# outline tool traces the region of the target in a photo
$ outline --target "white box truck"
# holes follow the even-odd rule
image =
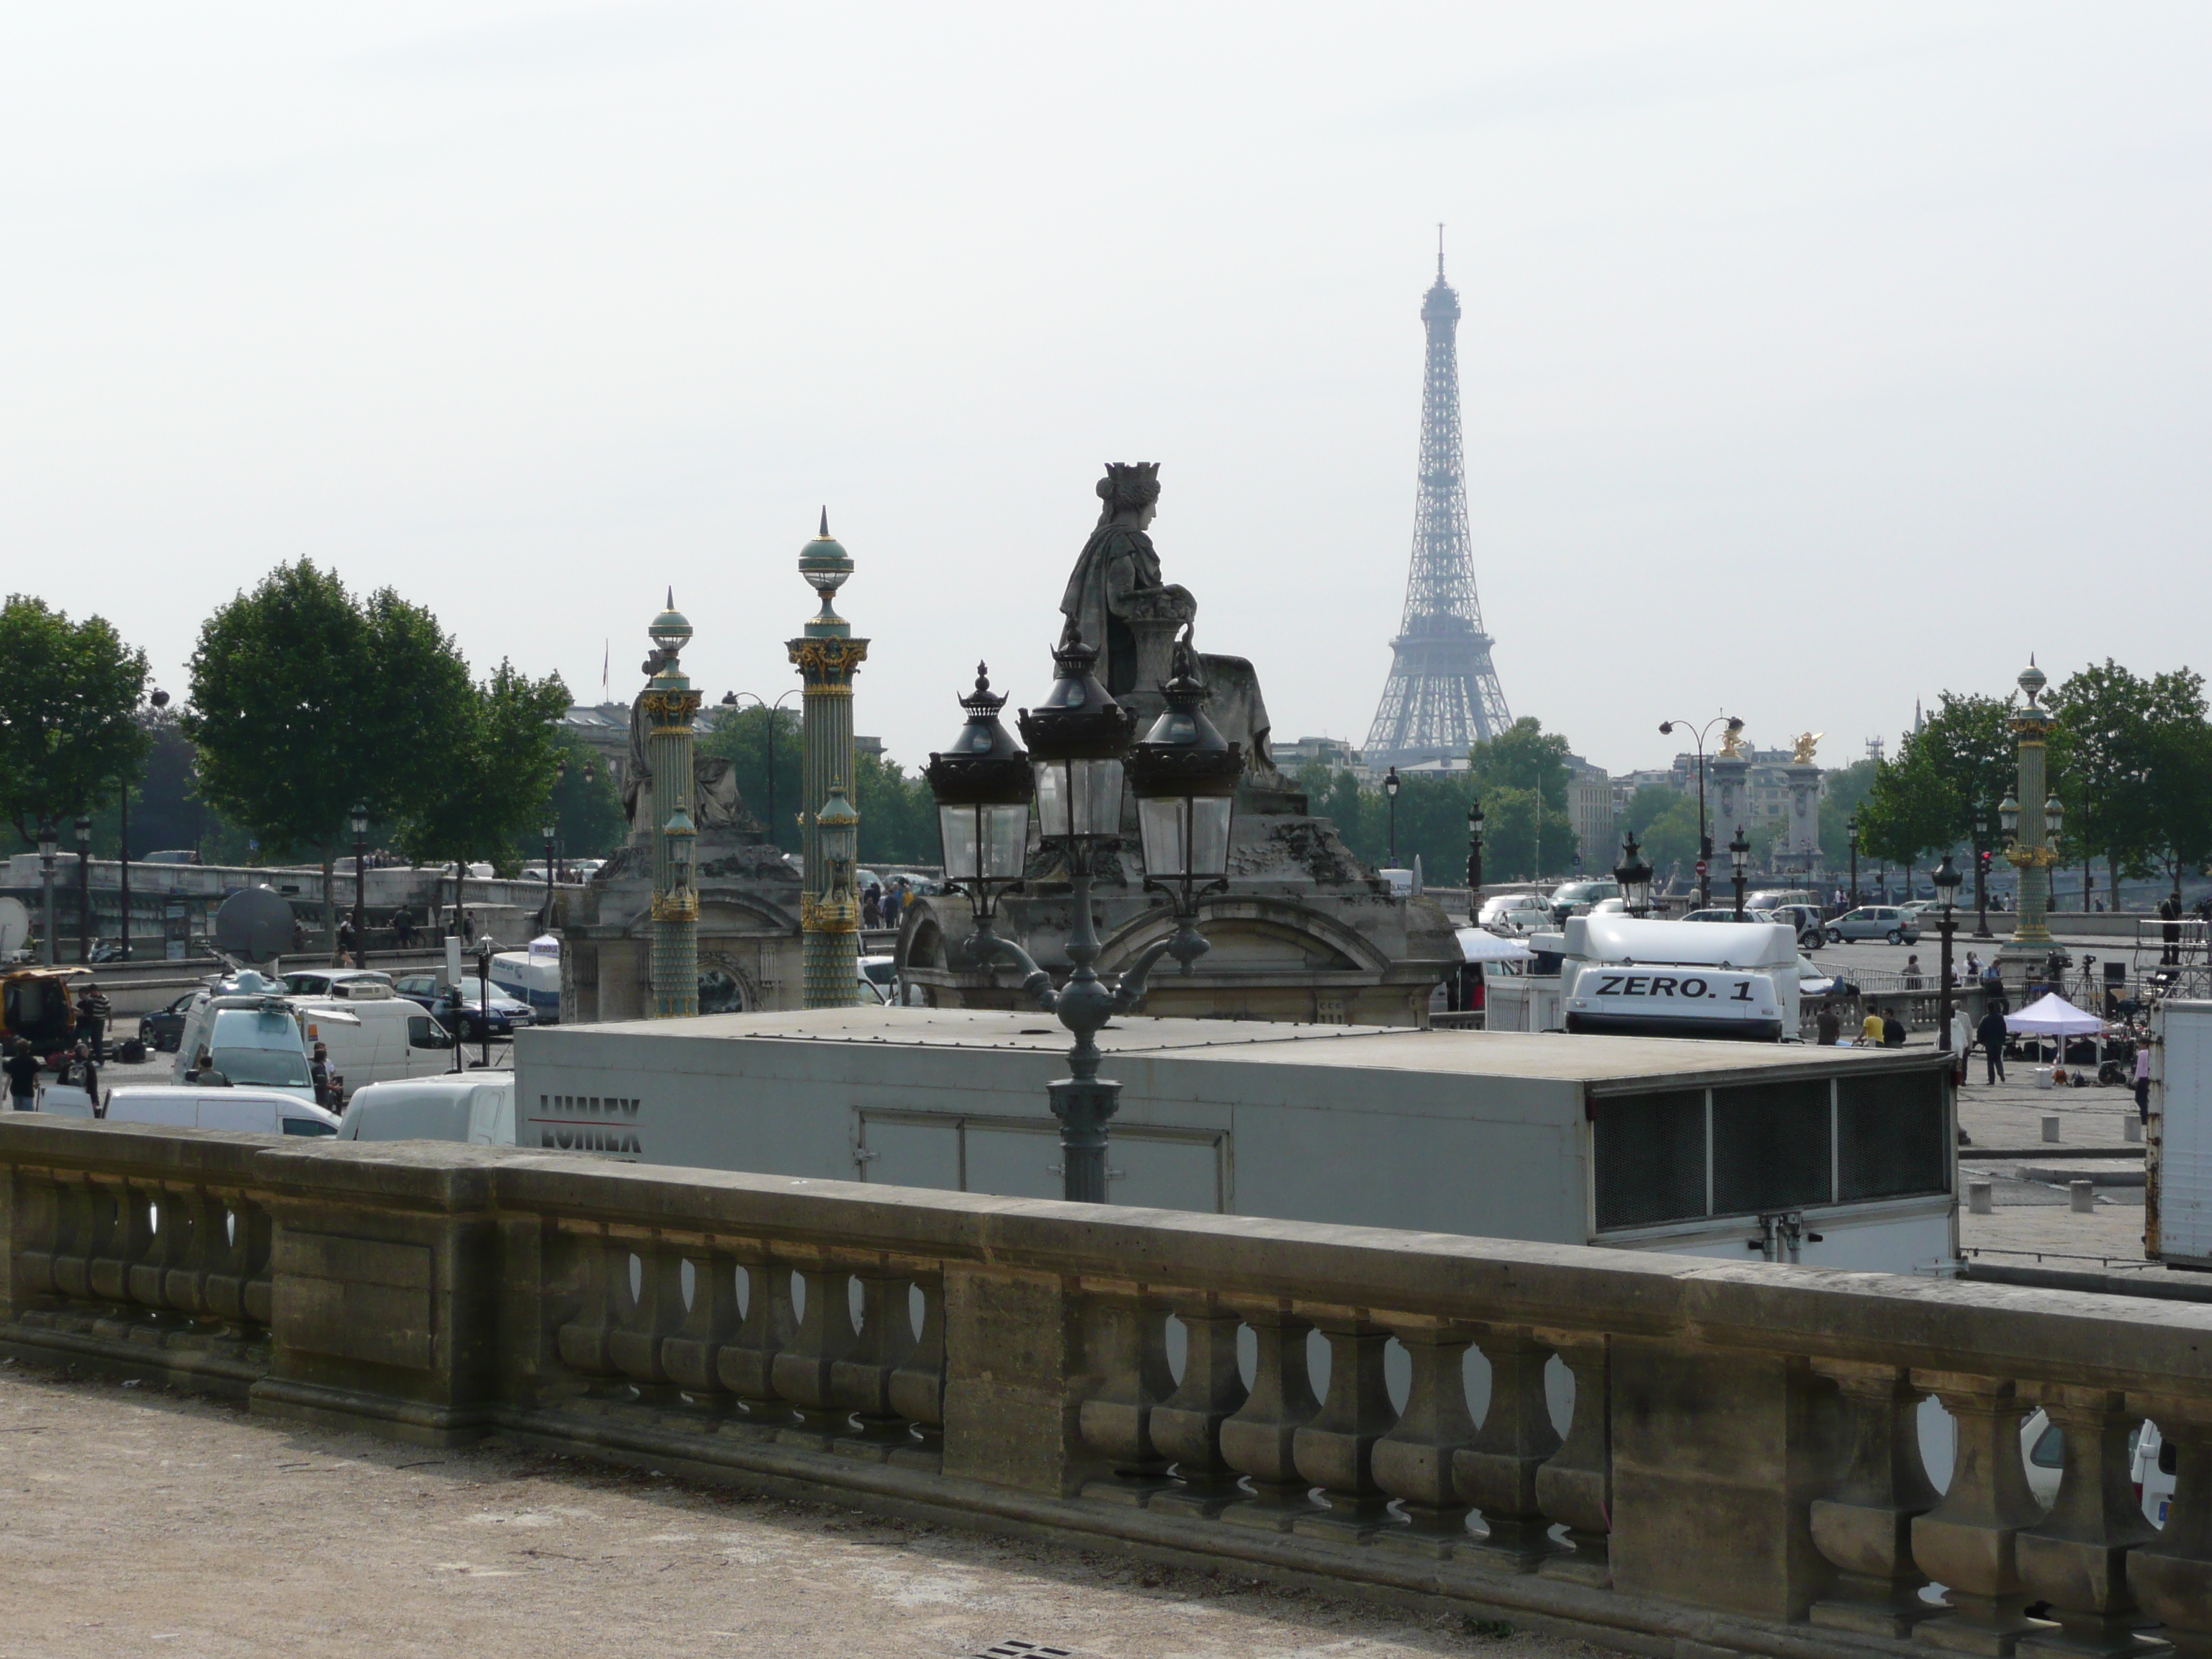
[[[2212,1269],[2212,1000],[2167,1000],[2155,1008],[2151,1019],[2151,1073],[2146,1134],[2146,1256],[2184,1267]]]

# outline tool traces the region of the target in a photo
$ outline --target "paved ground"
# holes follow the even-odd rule
[[[231,1407],[104,1383],[58,1381],[0,1361],[0,1659],[130,1654],[200,1656],[528,1654],[532,1659],[665,1652],[763,1659],[957,1659],[1012,1638],[1111,1659],[1237,1659],[1279,1655],[1362,1659],[1481,1654],[1488,1659],[1574,1659],[1606,1651],[1522,1632],[1474,1627],[1460,1613],[1408,1614],[1344,1598],[1271,1589],[1247,1577],[1164,1570],[1121,1556],[881,1521],[840,1507],[758,1498],[540,1454],[492,1449],[449,1454],[258,1421]]]

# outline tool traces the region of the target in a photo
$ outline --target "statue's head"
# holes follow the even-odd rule
[[[1108,463],[1105,477],[1096,484],[1096,490],[1104,505],[1103,520],[1132,521],[1139,530],[1146,527],[1155,516],[1160,491],[1158,463]]]

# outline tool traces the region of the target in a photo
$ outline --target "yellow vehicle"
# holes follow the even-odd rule
[[[69,982],[70,977],[83,975],[86,969],[30,967],[0,970],[0,1045],[11,1047],[17,1036],[27,1038],[40,1056],[51,1055],[68,1047],[74,1036],[76,1016]]]

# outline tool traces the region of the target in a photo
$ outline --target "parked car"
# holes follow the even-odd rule
[[[862,956],[859,963],[859,992],[864,1003],[890,1004],[896,994],[896,957],[886,954]]]
[[[493,1037],[509,1037],[516,1029],[534,1023],[530,1006],[493,988],[487,1012],[478,981],[465,979],[460,986],[460,1008],[457,1019],[441,991],[437,975],[425,973],[404,975],[394,981],[393,988],[398,996],[414,1001],[434,1013],[444,1025],[465,1041],[483,1041],[487,1032]]]
[[[1493,896],[1483,902],[1475,925],[1494,931],[1501,927],[1516,933],[1550,928],[1553,924],[1549,903],[1542,896],[1534,893],[1516,893]]]
[[[1552,892],[1548,902],[1553,921],[1562,925],[1572,915],[1588,914],[1598,903],[1606,899],[1620,897],[1620,891],[1618,883],[1610,878],[1578,879],[1564,883]]]
[[[1836,917],[1826,925],[1826,938],[1832,945],[1851,940],[1884,939],[1892,945],[1917,943],[1921,936],[1917,919],[1899,907],[1880,905],[1862,907]]]
[[[315,969],[288,971],[283,975],[287,994],[342,1000],[382,1000],[394,994],[391,976],[380,971],[351,969]]]
[[[192,1005],[202,994],[196,990],[183,994],[164,1008],[140,1016],[138,1038],[154,1051],[169,1053],[178,1052]]]
[[[1691,911],[1680,919],[1686,921],[1711,923],[1735,923],[1739,920],[1732,907],[1717,907]],[[1747,907],[1741,920],[1745,923],[1771,924],[1781,919],[1764,909],[1755,909]]]
[[[202,861],[199,853],[195,849],[162,849],[152,851],[140,856],[137,861],[143,864],[186,865],[198,865]]]
[[[1787,922],[1796,929],[1801,948],[1815,949],[1826,942],[1825,923],[1820,908],[1810,903],[1790,902],[1766,907],[1775,921]]]
[[[170,1085],[118,1086],[109,1093],[106,1114],[107,1121],[228,1130],[291,1136],[333,1137],[339,1132],[339,1116],[284,1090],[251,1086],[209,1087]]]
[[[2173,1445],[2163,1442],[2154,1424],[2144,1420],[2130,1431],[2128,1451],[2130,1478],[2146,1519],[2163,1528],[2177,1483],[2178,1461]],[[2039,1407],[2023,1422],[2020,1440],[2030,1491],[2046,1510],[2054,1504],[2064,1468],[2064,1443],[2063,1431]]]

